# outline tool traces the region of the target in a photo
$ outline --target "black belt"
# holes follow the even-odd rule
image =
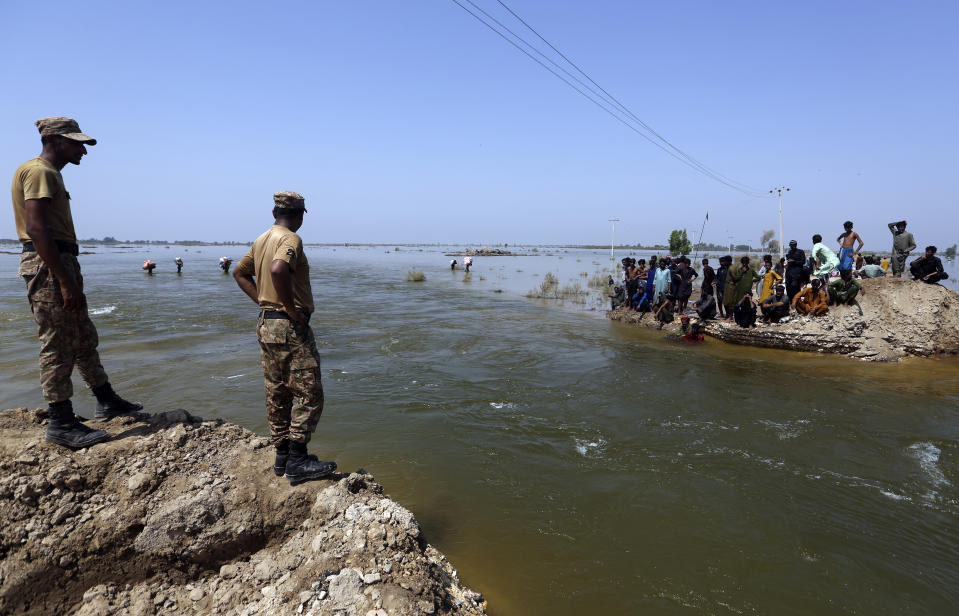
[[[262,315],[264,319],[281,319],[290,320],[289,316],[286,312],[282,311],[274,310],[263,310]],[[301,312],[306,317],[306,321],[309,322],[310,314]]]
[[[75,256],[79,256],[79,248],[77,244],[69,242],[57,240],[54,241],[59,253],[67,253]],[[31,240],[23,244],[22,252],[36,252],[34,244]]]

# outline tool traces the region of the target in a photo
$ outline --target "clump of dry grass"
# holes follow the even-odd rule
[[[525,296],[529,298],[554,299],[557,297],[557,291],[559,286],[559,282],[556,276],[551,272],[547,272],[539,288],[530,290]]]
[[[590,288],[603,289],[609,288],[612,285],[608,285],[609,277],[606,273],[597,273],[590,277],[587,283]]]
[[[525,297],[540,299],[560,299],[584,303],[589,292],[579,284],[575,283],[560,286],[558,278],[552,272],[547,272],[539,288],[534,288],[527,293]]]
[[[556,294],[558,298],[567,299],[577,299],[587,295],[588,292],[577,283],[565,285],[558,289]]]

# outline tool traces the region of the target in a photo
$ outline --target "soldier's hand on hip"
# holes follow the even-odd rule
[[[300,325],[304,325],[308,323],[306,316],[300,311],[294,307],[292,308],[284,308],[284,312],[286,312],[292,322]]]
[[[86,298],[80,287],[72,277],[64,280],[59,281],[60,288],[63,299],[63,308],[69,312],[78,312],[84,309],[86,305]]]

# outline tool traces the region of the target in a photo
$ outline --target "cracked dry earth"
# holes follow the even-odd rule
[[[267,440],[230,423],[200,420],[183,410],[89,424],[109,430],[114,439],[86,450],[74,451],[44,442],[45,411],[20,408],[0,412],[0,614],[74,614],[79,616],[205,614],[242,615],[397,615],[444,614],[469,616],[486,614],[484,597],[461,584],[451,563],[424,540],[413,514],[384,495],[382,487],[363,471],[293,486],[272,474],[272,451]]]

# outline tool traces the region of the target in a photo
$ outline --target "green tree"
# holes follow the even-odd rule
[[[957,245],[953,244],[952,246],[945,249],[945,256],[947,260],[952,260],[955,258],[957,250]]]
[[[682,254],[686,254],[692,251],[692,246],[688,238],[686,229],[680,230],[673,230],[670,235],[669,240],[669,245],[670,255],[677,256]]]

